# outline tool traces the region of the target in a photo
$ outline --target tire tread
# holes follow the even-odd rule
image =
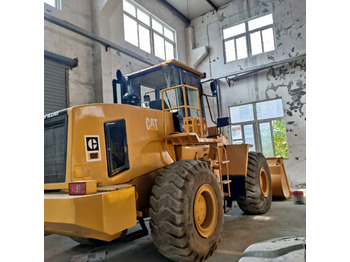
[[[183,203],[186,197],[185,192],[193,190],[192,185],[198,178],[197,173],[205,171],[211,173],[211,179],[216,179],[219,188],[219,182],[212,168],[204,162],[195,160],[182,160],[174,163],[166,167],[163,171],[157,178],[154,186],[152,190],[152,195],[149,202],[151,206],[149,210],[151,218],[150,224],[151,232],[154,242],[160,253],[172,260],[177,261],[202,261],[205,257],[209,257],[217,247],[219,239],[204,253],[196,250],[191,246],[190,235],[185,225],[188,216],[185,205]],[[221,223],[220,236],[222,228],[222,220]],[[220,194],[222,199],[222,193],[220,189]]]

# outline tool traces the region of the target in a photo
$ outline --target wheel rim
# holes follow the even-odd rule
[[[213,233],[217,224],[218,213],[217,206],[217,201],[215,193],[211,186],[208,184],[203,184],[198,190],[195,197],[194,208],[194,217],[196,228],[198,232],[202,237],[207,238]]]
[[[262,193],[266,198],[268,197],[270,192],[269,179],[268,173],[264,167],[263,166],[260,170],[259,174],[259,178],[260,188]]]

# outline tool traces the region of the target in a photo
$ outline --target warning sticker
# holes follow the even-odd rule
[[[93,136],[83,136],[85,137],[85,141],[86,153],[87,162],[94,161],[101,161],[101,157],[99,140],[99,136],[97,135]]]

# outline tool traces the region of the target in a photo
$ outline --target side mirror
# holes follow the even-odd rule
[[[210,81],[210,85],[212,96],[216,97],[217,95],[217,81],[215,80],[211,82]]]

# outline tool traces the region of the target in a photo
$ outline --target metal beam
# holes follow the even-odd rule
[[[70,23],[66,21],[57,18],[49,14],[45,13],[44,14],[44,19],[47,21],[57,25],[85,37],[99,43],[107,48],[111,48],[117,51],[125,54],[133,58],[145,63],[149,65],[155,65],[154,63],[142,56],[116,44],[98,36],[88,31]]]
[[[218,11],[218,7],[210,0],[206,0],[206,2],[212,6],[215,10],[217,12]]]
[[[172,5],[167,1],[165,0],[161,1],[169,8],[176,13],[179,17],[180,18],[185,22],[186,22],[187,25],[190,25],[191,24],[191,20],[189,19],[179,11]]]

